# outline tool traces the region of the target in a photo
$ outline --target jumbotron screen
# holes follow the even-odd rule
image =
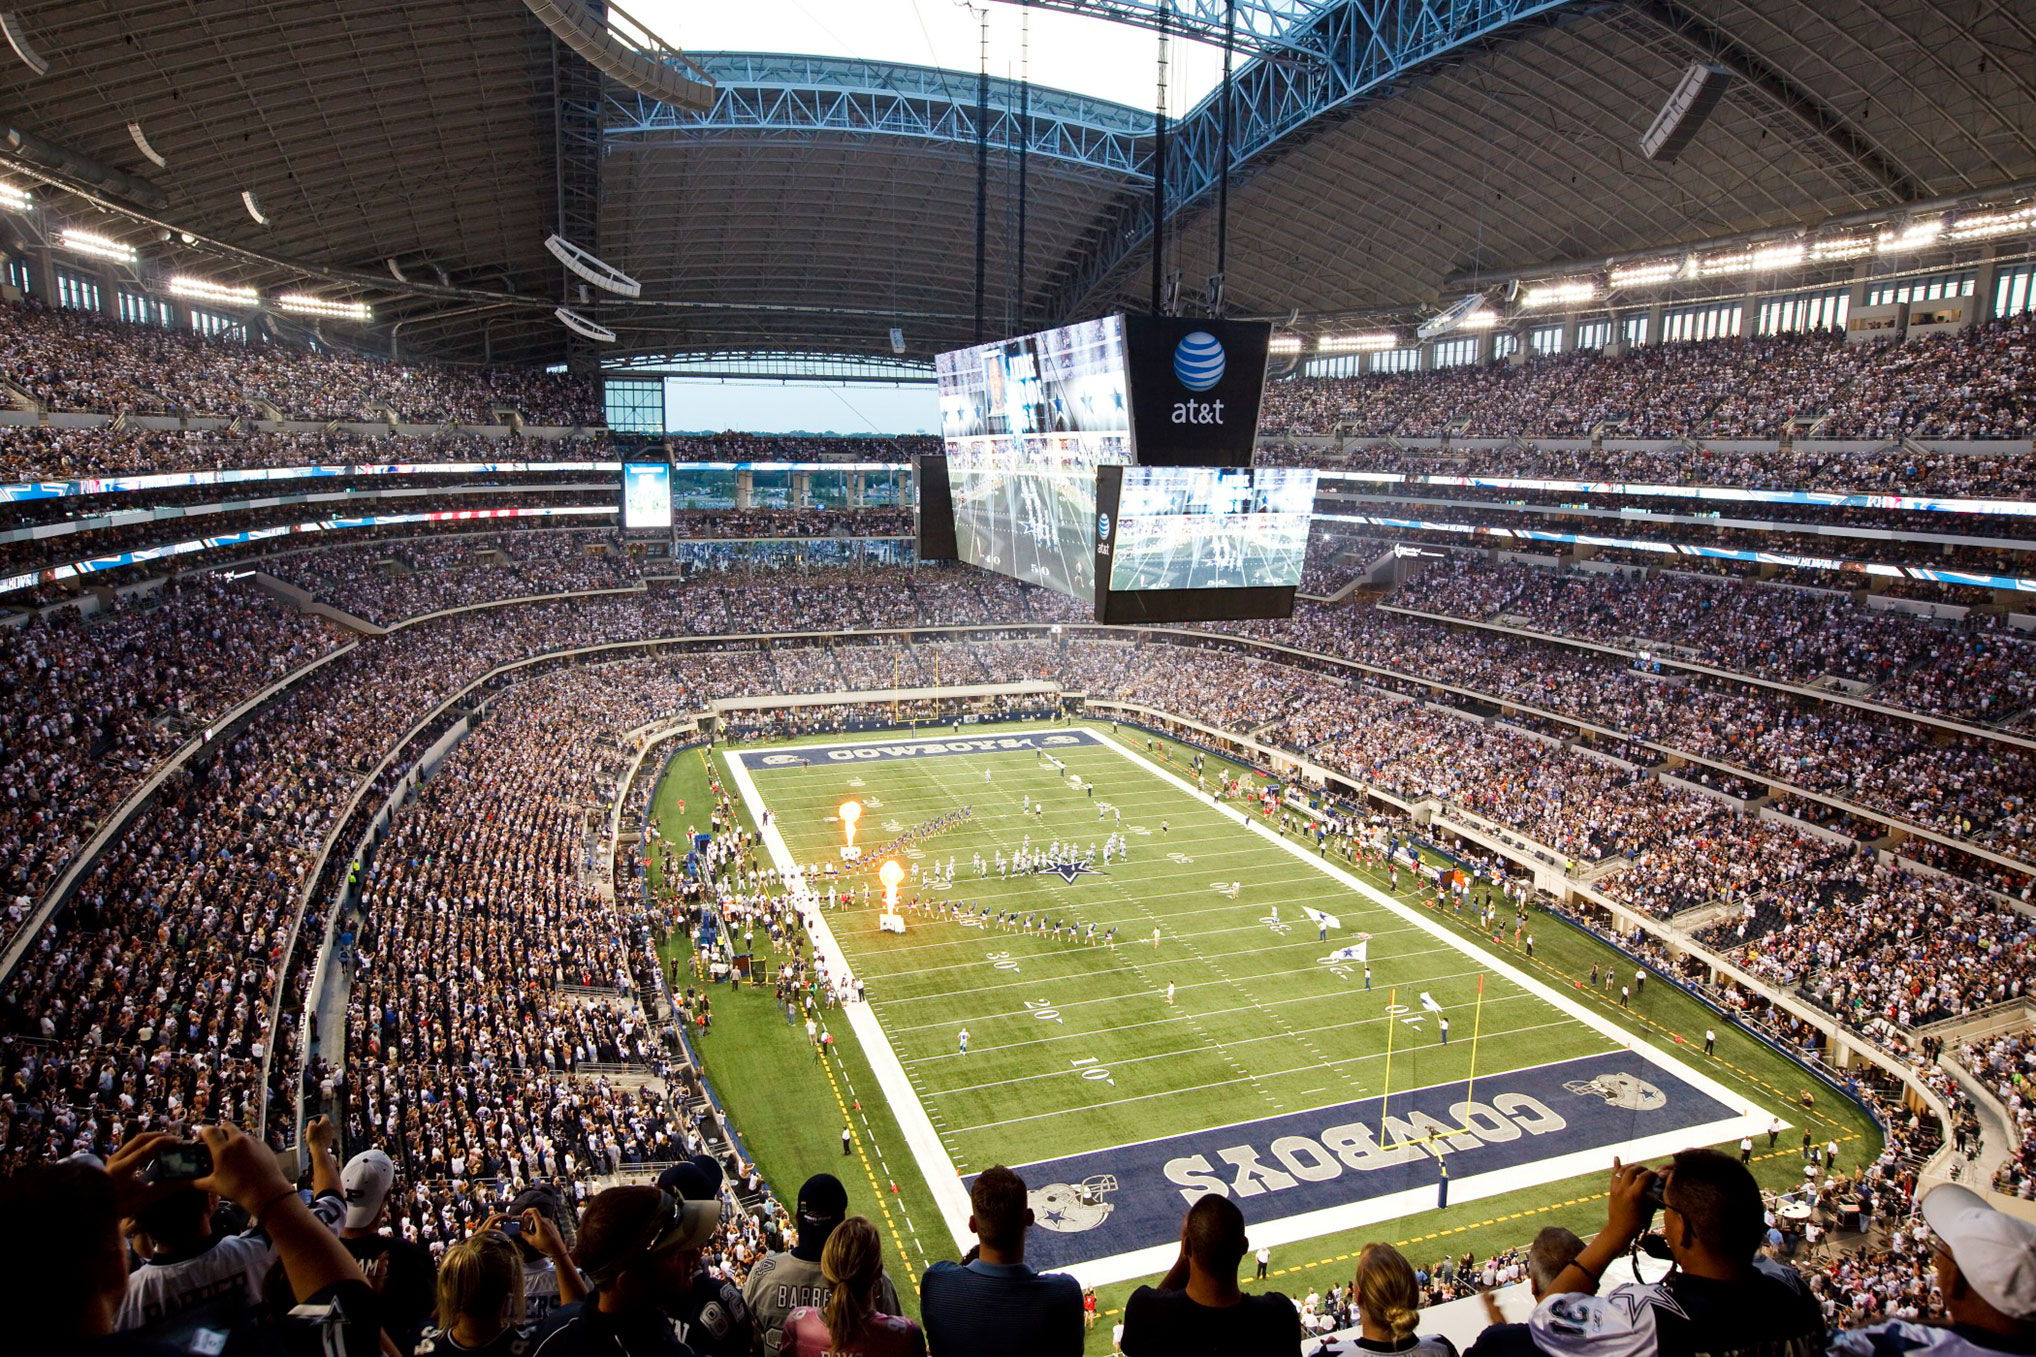
[[[963,561],[1080,598],[1094,594],[1093,531],[1096,467],[1131,462],[1131,421],[1123,317],[1110,316],[1064,328],[941,354],[936,361],[957,554]]]
[[[1108,585],[1111,591],[1271,588],[1298,588],[1303,570],[1316,489],[1316,471],[1298,468],[1210,468],[1135,466],[1123,471]]]
[[[670,529],[673,525],[672,490],[672,468],[667,462],[628,462],[623,465],[623,526],[626,531]]]

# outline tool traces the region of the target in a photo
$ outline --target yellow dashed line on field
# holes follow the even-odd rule
[[[891,1209],[888,1192],[871,1165],[868,1152],[869,1141],[867,1117],[864,1121],[865,1133],[854,1137],[855,1148],[901,1260],[905,1260],[915,1294],[919,1291],[918,1269],[910,1267],[911,1254]],[[844,1097],[831,1062],[823,1051],[822,1065],[846,1126],[853,1127],[854,1121],[848,1102]]]

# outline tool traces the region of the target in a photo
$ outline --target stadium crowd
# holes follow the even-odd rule
[[[22,302],[6,306],[0,332],[0,374],[54,410],[141,414],[186,414],[264,417],[266,405],[292,419],[371,420],[393,411],[404,422],[502,424],[498,412],[515,412],[539,426],[594,426],[603,421],[596,385],[582,377],[514,369],[389,362],[277,340],[252,340],[116,322],[89,313]]]
[[[1332,378],[1297,378],[1267,383],[1261,421],[1269,432],[1312,436],[1339,432],[1356,437],[1579,438],[1774,438],[1796,419],[1815,421],[1819,437],[1883,440],[1908,437],[1960,439],[2027,438],[2036,422],[2036,321],[2024,317],[1986,323],[1952,336],[1932,336],[1899,343],[1849,344],[1835,331],[1638,346],[1615,358],[1591,350],[1533,357],[1522,363]]]

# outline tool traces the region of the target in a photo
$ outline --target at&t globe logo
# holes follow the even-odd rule
[[[1184,387],[1195,392],[1208,391],[1220,382],[1225,372],[1226,356],[1222,344],[1210,333],[1198,330],[1190,333],[1181,339],[1173,354],[1173,366],[1177,378]]]

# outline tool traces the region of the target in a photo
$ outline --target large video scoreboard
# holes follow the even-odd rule
[[[1094,603],[1098,620],[1186,620],[1289,615],[1300,576],[1314,491],[1313,474],[1251,470],[1269,334],[1265,323],[1112,315],[1057,330],[941,354],[937,361],[945,457],[922,459],[918,532],[921,558],[960,560]]]

